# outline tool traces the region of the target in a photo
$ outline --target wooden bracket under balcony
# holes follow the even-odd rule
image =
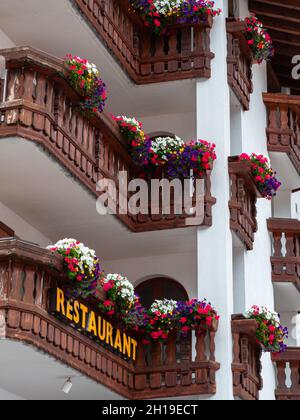
[[[292,283],[300,292],[300,221],[295,219],[290,219],[272,218],[267,221],[269,231],[273,238],[273,253],[271,257],[272,273],[272,280],[276,283]]]
[[[14,239],[0,239],[0,316],[1,322],[0,339],[11,339],[30,345],[62,362],[122,396],[129,399],[171,398],[198,395],[213,395],[216,391],[216,373],[220,368],[220,364],[215,361],[215,336],[218,327],[216,323],[208,332],[196,333],[192,342],[192,337],[180,339],[176,332],[171,333],[166,344],[156,343],[146,346],[142,342],[142,337],[137,338],[138,346],[136,363],[123,358],[120,354],[102,344],[91,340],[88,336],[53,316],[49,308],[49,290],[57,287],[61,288],[70,287],[70,283],[64,273],[62,257],[30,243]],[[87,306],[93,305],[95,313],[97,306],[95,300],[85,300]],[[113,319],[109,319],[114,328],[118,328]],[[191,342],[196,345],[194,358]]]
[[[241,21],[237,21],[236,19],[227,19],[227,29],[228,51],[227,57],[228,71],[228,82],[244,110],[249,110],[250,106],[250,98],[253,91],[252,73],[253,57],[251,49],[247,43],[244,33],[245,31],[245,23]]]
[[[102,194],[96,191],[96,185],[99,180],[105,178],[114,181],[119,194],[119,171],[125,171],[128,176],[128,182],[138,176],[138,169],[132,161],[125,138],[121,135],[118,126],[106,112],[90,117],[77,110],[81,99],[77,92],[68,84],[66,69],[63,61],[48,54],[29,47],[19,47],[0,51],[0,56],[4,57],[6,61],[7,77],[5,83],[5,98],[0,104],[0,138],[11,137],[23,138],[42,145],[45,150],[49,153],[86,188],[97,198]],[[170,214],[164,215],[160,208],[159,214],[148,213],[147,215],[119,214],[115,215],[133,232],[143,232],[194,226],[186,221],[194,217],[185,210],[184,197],[182,198],[182,213],[177,215],[175,205],[171,209]],[[195,221],[195,225],[212,226],[212,206],[216,203],[216,199],[211,195],[211,174],[208,170],[205,177],[204,219],[200,222]],[[196,191],[192,199],[196,200]]]
[[[272,359],[276,366],[277,370],[277,378],[276,399],[285,401],[292,400],[300,400],[300,347],[289,347],[286,352],[276,355],[272,355]]]
[[[255,320],[246,319],[243,315],[232,315],[232,322],[233,346],[233,355],[234,355],[232,367],[233,377],[234,397],[246,400],[259,400],[259,391],[261,391],[263,386],[263,381],[261,376],[262,370],[261,360],[262,352],[262,347],[257,341],[255,335],[257,328],[257,324]]]
[[[9,237],[13,237],[15,235],[14,231],[5,224],[1,222],[0,223],[0,238]]]
[[[275,152],[286,153],[289,157],[298,173],[300,175],[300,96],[296,96],[277,93],[264,93],[263,97],[268,113],[268,123],[267,134],[268,148],[269,152]]]
[[[128,0],[75,0],[76,5],[85,18],[92,26],[99,36],[133,81],[138,84],[145,84],[195,78],[209,78],[211,74],[211,61],[215,56],[210,50],[210,33],[212,25],[212,19],[208,18],[206,22],[196,25],[177,25],[169,26],[165,34],[155,36],[152,31],[146,28],[141,18],[135,13],[129,11]]]
[[[230,227],[244,244],[248,250],[252,250],[255,238],[255,234],[258,229],[256,204],[257,198],[262,196],[261,195],[252,176],[251,163],[246,161],[240,161],[238,157],[229,157],[229,172],[231,187],[231,195],[229,203],[230,213]]]

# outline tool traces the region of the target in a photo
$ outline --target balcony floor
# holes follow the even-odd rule
[[[32,347],[25,345],[21,343],[3,339],[0,343],[0,367],[1,371],[0,384],[0,401],[1,399],[1,388],[17,397],[15,399],[36,400],[119,400],[123,398],[109,390],[109,389],[93,381],[76,371],[64,365],[53,358],[36,350]],[[69,395],[64,394],[61,389],[68,376],[72,378],[73,386]]]

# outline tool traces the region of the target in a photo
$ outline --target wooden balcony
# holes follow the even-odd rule
[[[278,219],[274,218],[268,220],[268,229],[273,238],[273,253],[271,258],[272,270],[272,280],[276,283],[291,283],[295,285],[300,292],[300,221],[293,219]]]
[[[229,203],[230,213],[230,226],[245,246],[247,250],[252,250],[255,238],[255,233],[258,231],[256,206],[257,198],[262,196],[261,195],[257,188],[252,176],[251,163],[249,162],[240,161],[238,157],[231,157],[229,160],[229,171],[231,187],[231,195]]]
[[[145,84],[195,78],[209,78],[211,74],[211,61],[215,56],[210,50],[210,33],[212,25],[211,19],[204,23],[193,27],[189,25],[176,25],[168,27],[166,34],[158,36],[153,35],[151,29],[146,28],[141,18],[136,14],[129,12],[128,0],[74,0],[79,10],[111,52],[116,58],[132,80],[138,84]]]
[[[18,137],[37,143],[48,153],[52,156],[91,192],[97,198],[100,194],[96,189],[96,185],[99,180],[104,178],[113,180],[119,192],[119,181],[118,176],[120,171],[126,171],[128,175],[128,182],[138,176],[139,171],[134,165],[128,152],[126,140],[122,137],[116,124],[106,112],[93,117],[88,117],[77,111],[80,96],[72,89],[66,79],[66,70],[62,61],[43,52],[27,47],[21,47],[0,51],[0,55],[6,59],[7,78],[2,81],[4,95],[0,105],[0,138]],[[192,216],[184,211],[181,215],[171,210],[171,214],[161,214],[135,215],[129,214],[125,215],[118,212],[117,216],[132,232],[140,232],[187,227],[186,220]],[[205,179],[205,213],[203,225],[212,226],[212,207],[216,201],[211,195],[210,172]]]
[[[273,360],[276,365],[277,369],[277,383],[276,396],[277,400],[300,400],[300,348],[289,347],[285,353],[278,355],[274,356]]]
[[[233,351],[234,357],[232,366],[233,378],[234,396],[243,400],[259,400],[259,391],[261,391],[263,386],[261,358],[262,354],[262,349],[255,336],[257,325],[256,321],[254,320],[245,319],[243,315],[234,315],[232,318],[232,329],[234,346],[233,347]]]
[[[49,291],[56,287],[63,288],[69,285],[63,273],[62,258],[35,245],[13,239],[0,239],[0,317],[1,321],[0,338],[15,340],[28,344],[64,363],[128,399],[141,399],[175,397],[194,395],[210,395],[216,392],[215,372],[221,367],[215,360],[215,343],[216,325],[208,333],[196,334],[195,341],[196,345],[195,360],[192,356],[191,341],[182,339],[178,345],[177,334],[171,334],[166,344],[154,344],[146,347],[138,340],[137,357],[135,362],[122,357],[115,351],[110,350],[102,343],[91,340],[86,334],[66,324],[52,315],[49,299]],[[89,307],[96,308],[96,302],[91,299],[83,301]]]
[[[227,56],[228,72],[228,83],[246,112],[250,107],[250,99],[253,92],[252,73],[253,55],[244,35],[245,27],[245,23],[232,19],[227,19],[227,30],[228,52]]]
[[[267,130],[268,146],[269,152],[275,152],[286,153],[290,159],[299,175],[300,173],[300,96],[295,96],[276,93],[268,93],[263,95],[264,101],[268,111],[268,126]]]

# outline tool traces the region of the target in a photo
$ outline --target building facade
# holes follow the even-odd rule
[[[79,399],[233,399],[300,399],[299,300],[300,231],[299,126],[300,105],[299,82],[292,75],[292,58],[297,55],[300,33],[300,11],[292,0],[279,1],[215,0],[222,14],[197,26],[187,25],[170,27],[170,33],[153,37],[136,15],[128,11],[128,2],[111,0],[2,0],[0,7],[0,223],[0,368],[0,399],[65,399],[59,388],[70,377],[74,385],[68,398]],[[45,248],[65,237],[76,238],[96,250],[105,271],[124,274],[146,299],[209,299],[220,315],[218,328],[211,328],[207,336],[197,334],[188,340],[170,338],[167,344],[154,343],[146,356],[139,341],[135,360],[126,360],[107,346],[103,346],[50,313],[48,291],[62,281],[62,261]],[[124,138],[110,114],[133,116],[143,123],[144,131],[151,136],[177,135],[183,139],[205,139],[216,144],[217,159],[205,179],[204,216],[199,226],[187,225],[188,215],[99,215],[96,204],[99,196],[96,185],[99,179],[117,180],[120,171],[134,172],[134,165]],[[78,96],[65,80],[63,59],[68,53],[87,58],[96,64],[108,87],[109,97],[104,113],[91,117],[76,111]],[[255,339],[255,322],[242,317],[255,304],[280,313],[283,324],[289,327],[288,351],[275,357],[263,352]],[[254,64],[240,19],[246,18],[254,11],[269,30],[277,53],[271,63]],[[267,155],[283,185],[271,201],[263,199],[255,186],[249,165],[236,159],[242,153]]]

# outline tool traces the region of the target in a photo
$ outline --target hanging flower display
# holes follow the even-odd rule
[[[250,156],[245,153],[240,156],[240,161],[248,161],[252,163],[252,174],[257,185],[258,189],[264,198],[271,199],[276,195],[276,193],[281,186],[281,184],[276,177],[276,173],[270,168],[268,159],[262,155],[251,154]]]
[[[65,63],[68,70],[68,79],[71,85],[80,95],[83,99],[80,106],[83,111],[91,114],[95,114],[103,111],[107,97],[106,85],[99,76],[101,75],[95,65],[96,64],[89,63],[86,59],[82,59],[79,57],[74,57],[71,55],[67,55],[65,59]]]
[[[92,295],[98,299],[97,291],[101,289],[105,292],[105,300],[99,302],[98,306],[101,312],[119,322],[121,329],[133,331],[144,339],[144,343],[161,341],[165,341],[173,329],[186,336],[192,330],[203,332],[209,331],[219,319],[217,313],[207,301],[194,299],[188,302],[180,302],[166,299],[154,301],[150,308],[144,307],[136,294],[132,283],[125,277],[119,274],[104,274],[100,267],[99,261],[94,251],[74,239],[64,239],[46,248],[62,256],[67,276],[71,284],[67,284],[69,296],[73,299],[86,298]]]
[[[288,339],[288,329],[281,325],[279,314],[268,311],[266,308],[260,308],[256,306],[253,306],[246,316],[249,319],[254,319],[258,324],[258,328],[256,332],[256,337],[259,343],[262,345],[265,352],[278,353],[286,352],[287,346],[284,341]]]
[[[266,60],[270,60],[274,55],[275,51],[272,40],[268,32],[264,27],[262,22],[261,22],[254,16],[245,19],[246,27],[245,35],[248,43],[252,51],[254,59],[259,63],[261,63]]]
[[[207,171],[213,169],[213,164],[216,159],[215,145],[204,140],[198,140],[196,141],[192,141],[184,145],[184,146],[177,155],[170,156],[168,162],[168,176],[171,178],[188,178],[192,175],[195,178],[202,178]]]
[[[151,162],[156,166],[162,166],[167,164],[172,159],[178,159],[179,155],[183,152],[185,145],[184,141],[176,136],[174,137],[159,137],[155,138],[151,141],[150,150]]]
[[[94,250],[88,248],[82,243],[73,239],[64,239],[46,248],[64,257],[64,265],[67,276],[74,286],[80,292],[81,296],[85,297],[93,293],[96,288],[102,272],[100,266],[99,261]]]
[[[177,301],[171,300],[163,299],[165,300],[155,300],[155,301],[147,312],[147,317],[146,332],[149,334],[150,338],[156,341],[163,341],[167,339],[169,334],[172,329],[174,329],[177,315]]]
[[[146,170],[151,174],[158,169],[164,171],[165,175],[172,179],[177,178],[190,178],[191,175],[196,178],[201,178],[209,170],[213,169],[213,163],[216,159],[215,145],[203,140],[192,141],[186,144],[180,137],[158,137],[151,139],[148,138],[142,129],[142,124],[134,118],[123,117],[113,117],[118,124],[121,132],[125,135],[129,143],[132,158],[136,164]]]
[[[177,326],[182,335],[187,335],[190,331],[194,330],[202,332],[210,329],[212,325],[217,323],[219,319],[218,314],[206,300],[200,301],[197,299],[192,299],[191,301],[185,302],[178,302],[177,307]]]
[[[139,14],[144,18],[146,26],[152,27],[155,33],[162,33],[168,23],[180,23],[199,24],[206,21],[208,16],[218,16],[223,11],[220,9],[214,9],[215,5],[214,1],[202,0],[130,0],[130,4],[135,12]]]
[[[99,304],[100,309],[104,312],[111,316],[116,314],[123,315],[129,312],[129,311],[133,306],[136,298],[133,286],[127,278],[118,274],[108,274],[101,279],[101,283],[103,290],[106,294],[107,299]]]
[[[116,121],[122,134],[126,137],[129,143],[132,158],[135,163],[140,166],[147,166],[150,162],[150,154],[151,140],[147,138],[142,128],[142,124],[134,118],[130,118],[125,116],[119,116],[117,117],[113,116],[112,118]]]

